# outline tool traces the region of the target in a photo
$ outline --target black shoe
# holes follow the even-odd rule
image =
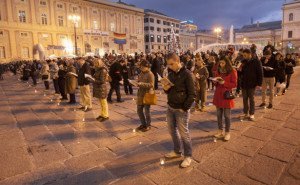
[[[107,99],[107,102],[111,104],[114,102],[110,99]]]
[[[142,132],[146,132],[150,130],[151,128],[151,126],[146,126],[142,129],[141,130]]]
[[[140,125],[140,126],[136,128],[136,131],[142,131],[143,130],[145,126],[144,125]]]
[[[265,107],[266,105],[267,104],[263,103],[258,106],[260,107]]]
[[[102,116],[99,116],[95,119],[98,120],[98,121],[103,118]]]
[[[68,98],[60,98],[60,100],[68,100]]]
[[[75,104],[77,103],[73,101],[69,101],[71,102],[68,102],[68,104]]]
[[[271,105],[270,103],[267,108],[270,109],[274,108],[273,107],[272,103]]]
[[[97,121],[102,122],[109,120],[109,117],[104,118],[103,116],[102,118]]]

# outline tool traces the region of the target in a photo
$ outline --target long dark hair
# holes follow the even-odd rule
[[[226,56],[224,56],[220,58],[218,64],[218,71],[220,74],[220,63],[222,60],[225,61],[225,67],[226,73],[227,75],[231,73],[233,70],[232,64],[230,59]]]

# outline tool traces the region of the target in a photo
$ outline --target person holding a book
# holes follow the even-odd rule
[[[196,66],[194,72],[193,70],[194,77],[195,75],[195,81],[196,95],[195,104],[196,102],[195,109],[197,111],[205,111],[205,106],[207,94],[207,78],[209,77],[209,73],[203,62],[202,57],[201,59],[200,57],[195,59],[196,63]]]
[[[130,81],[132,84],[138,87],[137,98],[137,113],[139,117],[141,124],[137,129],[139,131],[145,132],[151,129],[151,122],[150,107],[151,105],[147,104],[146,105],[144,100],[146,93],[155,93],[154,90],[154,82],[155,78],[153,73],[151,72],[150,68],[150,64],[147,60],[142,60],[140,64],[141,73],[139,74],[137,82],[133,81]]]
[[[221,58],[218,64],[218,68],[215,74],[216,76],[214,82],[216,89],[214,94],[213,103],[216,107],[217,111],[217,119],[219,131],[218,132],[215,136],[217,138],[223,138],[227,142],[230,138],[231,114],[231,110],[234,106],[234,103],[233,96],[227,96],[226,93],[228,94],[232,94],[232,89],[236,87],[237,85],[237,74],[236,70],[232,68],[231,62],[228,57],[224,57],[222,58]],[[225,133],[224,135],[223,122],[223,116],[225,119]]]
[[[105,121],[109,119],[108,107],[107,100],[107,96],[108,92],[107,87],[107,81],[108,73],[106,68],[102,60],[103,59],[96,58],[93,62],[95,66],[95,72],[93,76],[93,77],[95,80],[93,84],[93,97],[97,98],[100,102],[101,110],[100,114],[96,119],[101,122]]]
[[[82,107],[79,108],[79,109],[84,111],[85,112],[90,111],[92,108],[92,104],[90,88],[89,82],[90,84],[90,78],[87,77],[87,75],[89,76],[91,75],[91,71],[90,66],[83,58],[79,58],[77,62],[78,62],[80,69],[79,67],[78,80],[78,84],[80,91],[80,96]]]
[[[269,95],[269,104],[267,108],[271,109],[273,106],[274,89],[275,81],[275,73],[277,69],[277,64],[276,60],[273,59],[272,54],[269,50],[266,50],[264,54],[264,57],[261,58],[261,61],[263,69],[263,73],[262,90],[262,102],[260,106],[261,107],[266,107],[266,100],[267,88],[269,87],[270,94]]]
[[[77,79],[78,77],[76,69],[74,65],[74,60],[72,59],[70,59],[66,61],[67,69],[66,68],[65,83],[65,93],[68,94],[69,94],[70,100],[69,99],[69,104],[76,104],[76,98],[75,94],[77,86]]]
[[[166,158],[177,158],[181,157],[181,152],[183,152],[184,158],[180,166],[183,168],[189,167],[192,161],[192,146],[190,134],[188,124],[189,126],[190,110],[192,105],[195,99],[195,87],[194,83],[193,74],[181,64],[179,57],[176,53],[171,53],[166,56],[167,65],[170,70],[170,72],[167,77],[166,77],[161,80],[166,81],[162,85],[164,90],[167,94],[168,107],[167,114],[167,120],[169,131],[173,141],[174,147],[173,151],[165,155]],[[183,143],[183,149],[181,149],[181,143]]]

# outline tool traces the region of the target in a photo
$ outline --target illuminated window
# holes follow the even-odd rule
[[[23,47],[22,50],[21,54],[22,52],[22,58],[29,58],[29,48],[27,47]]]
[[[64,21],[63,16],[58,16],[58,26],[63,27],[64,25]]]
[[[19,16],[18,14],[19,18],[19,22],[26,23],[26,12],[23,10],[19,10]]]
[[[110,31],[115,31],[115,24],[114,23],[110,23]]]
[[[97,21],[93,21],[93,27],[94,29],[98,29],[99,28],[98,23]]]

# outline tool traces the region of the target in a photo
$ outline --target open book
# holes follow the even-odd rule
[[[78,77],[78,75],[77,74],[72,72],[69,72],[67,73],[76,77]]]
[[[96,81],[95,80],[92,76],[88,74],[84,74],[85,78],[88,78],[92,80],[92,81]]]
[[[158,80],[161,84],[162,82],[162,85],[166,86],[167,85],[174,86],[174,84],[166,77],[162,78],[159,74],[157,74],[158,76]]]
[[[134,86],[138,86],[138,82],[135,80],[129,80],[131,79],[128,80],[130,84],[132,84]]]
[[[274,70],[272,67],[264,66],[263,67],[264,69],[269,70]]]
[[[208,79],[215,82],[224,81],[221,77],[211,77],[209,78]]]

